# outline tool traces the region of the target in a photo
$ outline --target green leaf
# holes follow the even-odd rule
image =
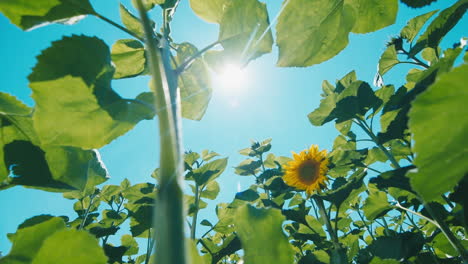
[[[208,161],[217,156],[220,156],[220,154],[216,153],[217,152],[207,150],[203,150],[201,156],[204,161]]]
[[[180,76],[178,82],[180,90],[180,94],[182,103],[182,117],[193,120],[201,120],[206,110],[212,94],[211,79],[209,71],[203,59],[198,57]],[[189,43],[182,43],[177,46],[177,51],[176,62],[180,64],[198,52],[197,48],[193,45]]]
[[[120,4],[120,15],[122,22],[128,30],[132,32],[136,35],[140,37],[144,37],[144,30],[142,25],[139,19],[135,16],[122,4]]]
[[[380,189],[394,187],[414,193],[414,192],[409,183],[409,179],[405,175],[408,171],[415,168],[415,166],[408,166],[385,172],[376,177],[371,178],[369,182],[374,184]]]
[[[348,36],[354,25],[355,21],[355,13],[352,7],[339,0],[319,0],[315,1],[305,0],[297,0],[295,1],[290,1],[281,14],[278,19],[278,23],[276,27],[277,33],[277,44],[279,47],[279,57],[277,65],[283,67],[305,67],[320,63],[333,57],[348,45]]]
[[[222,18],[226,7],[229,1],[225,0],[189,0],[190,6],[196,15],[207,22],[216,23],[221,23]]]
[[[201,193],[201,197],[206,198],[212,200],[216,199],[220,191],[220,189],[219,184],[215,181],[209,181],[205,188]]]
[[[15,97],[7,93],[0,92],[0,115],[28,115],[32,112],[31,109],[24,104]]]
[[[444,10],[433,20],[426,30],[418,39],[416,43],[413,47],[409,52],[410,56],[412,56],[416,54],[425,48],[430,47],[436,49],[443,38],[459,21],[465,13],[468,7],[468,0],[458,0],[455,4]]]
[[[350,194],[355,190],[360,188],[362,186],[364,177],[365,177],[366,173],[362,171],[358,171],[355,177],[352,177],[349,181],[344,184],[335,185],[333,189],[323,193],[319,195],[322,199],[326,200],[334,204],[338,209],[344,201],[349,198]],[[338,178],[337,180],[345,178]]]
[[[218,40],[232,39],[221,42],[226,52],[230,53],[232,57],[236,58],[241,65],[266,53],[271,52],[273,43],[271,31],[269,28],[269,20],[266,5],[256,0],[237,0],[232,2],[226,7],[220,23],[220,28]]]
[[[257,191],[251,189],[247,189],[246,191],[236,193],[235,198],[240,200],[252,202],[258,199],[260,196],[257,192]]]
[[[0,3],[0,12],[4,14],[11,22],[23,30],[28,30],[52,23],[73,24],[79,21],[87,14],[95,14],[95,12],[88,0],[37,0],[33,1],[23,0],[2,0]]]
[[[218,159],[204,164],[204,165],[197,169],[193,170],[193,176],[196,182],[199,186],[201,186],[213,180],[221,175],[222,173],[225,169],[227,165],[227,162],[228,158],[221,158],[223,159]]]
[[[381,191],[377,191],[379,190],[377,189],[372,190],[371,188],[369,196],[366,199],[362,208],[364,214],[368,220],[375,220],[375,219],[384,215],[390,210],[393,208],[388,201],[386,193]]]
[[[406,233],[401,233],[394,236],[382,236],[377,238],[373,241],[371,245],[366,248],[371,252],[371,254],[382,259],[392,259],[399,260],[406,259],[419,253],[422,248],[424,244],[424,239],[420,233],[404,232]]]
[[[124,255],[128,256],[138,254],[139,248],[137,241],[131,235],[127,234],[126,234],[121,237],[121,243],[123,247],[124,245],[127,249],[124,254]]]
[[[165,0],[141,0],[143,7],[145,11],[150,11],[155,5],[159,5],[164,4]],[[135,9],[139,9],[137,7],[136,0],[132,0],[132,4]]]
[[[41,248],[38,252],[32,264],[62,264],[60,263],[79,264],[85,263],[94,264],[103,264],[107,263],[107,258],[95,237],[85,231],[70,229],[64,229],[54,233],[45,240]]]
[[[397,52],[395,48],[395,45],[391,45],[387,47],[387,48],[381,56],[379,62],[378,67],[378,71],[381,76],[382,76],[392,68],[400,62],[397,57]]]
[[[236,231],[241,241],[245,253],[244,260],[246,264],[265,263],[289,264],[293,262],[294,258],[294,253],[282,229],[282,224],[285,219],[280,210],[271,208],[265,209],[259,209],[246,205],[239,208],[236,213],[235,222]]]
[[[111,55],[112,61],[116,69],[113,78],[118,79],[132,77],[136,76],[142,73],[145,69],[145,65],[146,63],[144,47],[142,43],[136,40],[128,39],[121,39],[116,42],[112,47]]]
[[[365,160],[364,161],[365,164],[369,166],[370,165],[376,162],[384,162],[388,159],[384,152],[379,148],[378,147],[374,147],[370,149],[369,149]]]
[[[371,262],[369,263],[372,264],[397,264],[402,263],[398,260],[392,259],[382,259],[378,257],[373,257]]]
[[[110,84],[114,71],[111,65],[109,49],[103,41],[93,37],[79,36],[74,35],[55,42],[38,57],[38,62],[29,76],[30,86],[33,91],[32,96],[36,103],[34,115],[34,125],[42,144],[74,146],[88,149],[102,147],[129,130],[142,119],[150,119],[154,114],[152,109],[139,101],[123,99],[111,89]]]
[[[41,248],[46,238],[50,236],[56,232],[65,228],[65,224],[62,218],[58,217],[43,217],[37,216],[27,220],[19,226],[17,232],[8,236],[13,245],[8,255],[0,259],[0,263],[3,264],[14,263],[23,264],[32,263],[38,252]]]
[[[399,0],[403,3],[410,7],[414,8],[418,8],[423,7],[429,5],[438,0],[417,0],[419,1],[411,0]]]
[[[398,0],[350,0],[346,2],[355,8],[357,14],[355,15],[360,19],[357,19],[352,30],[353,33],[366,33],[375,31],[388,26],[394,24],[396,19],[398,8]]]
[[[236,167],[235,168],[235,173],[242,176],[248,176],[253,175],[257,172],[260,167],[262,163],[258,160],[248,159],[243,161]]]
[[[0,142],[0,179],[5,180],[11,185],[21,185],[44,190],[61,192],[63,191],[93,189],[95,185],[99,184],[105,181],[108,177],[107,172],[101,160],[97,151],[85,150],[72,147],[64,147],[42,146],[39,142],[38,138],[33,128],[33,123],[31,117],[21,115],[21,113],[28,113],[32,110],[12,97],[7,96],[0,92],[0,98],[9,99],[0,108],[0,130],[1,137]],[[18,112],[16,113],[7,114],[3,112]],[[8,175],[12,176],[7,179]]]
[[[409,114],[410,118],[409,125],[414,136],[415,143],[413,151],[416,155],[414,163],[418,168],[417,172],[408,174],[411,185],[426,201],[430,201],[453,188],[464,176],[468,169],[468,143],[465,138],[468,133],[468,120],[463,116],[468,116],[466,105],[468,98],[468,93],[464,83],[468,74],[468,66],[466,64],[440,76],[433,85],[414,100]]]
[[[434,14],[438,12],[438,10],[434,10],[434,11],[429,12],[415,17],[408,21],[406,25],[400,32],[400,36],[404,38],[409,42],[412,42],[421,29],[424,25]]]

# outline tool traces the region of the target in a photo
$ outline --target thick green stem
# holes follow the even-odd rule
[[[468,252],[461,243],[451,231],[445,222],[441,218],[437,213],[437,212],[433,210],[432,206],[424,201],[421,197],[418,197],[429,213],[433,219],[432,223],[435,222],[438,227],[444,234],[447,238],[451,244],[458,252],[465,262],[468,262]],[[398,168],[402,168],[401,167],[394,157],[383,145],[379,143],[378,139],[374,133],[370,130],[365,122],[361,120],[357,120],[356,122],[371,138],[375,143],[383,152],[394,166],[394,167]],[[409,212],[415,213],[410,210]]]
[[[160,181],[158,185],[158,193],[156,198],[155,217],[156,263],[163,264],[184,264],[189,263],[187,251],[185,243],[184,224],[185,215],[184,213],[182,185],[183,180],[182,176],[183,170],[181,143],[179,139],[181,130],[177,127],[180,125],[180,112],[174,111],[172,103],[177,103],[177,81],[174,77],[174,72],[170,67],[170,61],[164,62],[166,58],[161,50],[157,45],[158,41],[154,36],[149,19],[142,5],[141,0],[136,0],[145,34],[145,40],[147,55],[147,59],[152,77],[151,86],[155,95],[155,107],[158,111],[160,146]],[[162,49],[169,49],[164,39],[161,39],[163,45]]]
[[[199,192],[199,188],[198,184],[195,184],[195,195],[194,193],[195,199],[195,209],[194,214],[192,218],[191,231],[191,238],[194,239],[195,239],[196,229],[197,221],[197,217],[199,209],[199,199],[200,201]]]
[[[348,262],[346,253],[346,249],[342,247],[341,246],[338,239],[337,233],[333,228],[330,219],[327,214],[322,198],[315,196],[314,199],[319,209],[319,212],[321,216],[324,220],[327,228],[327,231],[331,238],[334,246],[334,248],[332,251],[332,257],[334,260],[333,264],[334,263],[339,264],[347,264]]]

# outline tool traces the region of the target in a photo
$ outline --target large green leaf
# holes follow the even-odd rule
[[[362,209],[367,219],[372,221],[379,217],[383,215],[387,212],[392,209],[392,207],[388,201],[387,196],[385,192],[379,191],[376,189],[372,190],[372,188],[368,197],[367,197],[363,206]]]
[[[139,19],[130,12],[124,5],[120,4],[120,15],[122,22],[128,30],[132,32],[136,35],[140,37],[144,37],[144,30],[142,25]]]
[[[395,48],[395,45],[391,45],[387,47],[387,48],[381,56],[379,60],[378,69],[379,74],[383,76],[383,75],[400,62],[397,57],[397,52]]]
[[[189,0],[190,6],[197,16],[208,22],[215,23],[221,23],[221,22],[226,6],[229,2],[228,0]]]
[[[242,64],[248,60],[253,59],[263,54],[271,52],[272,48],[273,40],[271,32],[269,28],[269,20],[266,5],[256,0],[236,0],[227,6],[221,19],[219,35],[219,40],[224,40],[230,38],[228,41],[224,41],[222,44],[226,52],[230,53],[234,57]]]
[[[210,73],[203,59],[198,57],[179,77],[178,82],[182,104],[182,117],[194,120],[200,120],[206,111],[209,102],[211,98],[212,91]],[[176,60],[179,64],[198,52],[196,47],[189,43],[183,43],[177,46],[177,55]]]
[[[43,189],[50,191],[61,191],[93,189],[95,185],[99,184],[107,179],[107,172],[99,157],[98,151],[87,150],[71,147],[43,146],[40,143],[33,127],[32,117],[21,115],[21,113],[28,113],[32,110],[13,97],[0,93],[0,99],[6,103],[0,107],[0,179],[6,179],[9,185],[22,185],[28,187]],[[7,111],[11,112],[9,114],[5,113]],[[12,175],[8,179],[8,175]]]
[[[466,106],[468,99],[468,91],[465,86],[466,78],[468,74],[468,66],[466,64],[440,76],[433,85],[429,87],[426,91],[416,98],[409,113],[410,120],[409,125],[414,137],[415,144],[413,150],[416,155],[414,163],[417,167],[417,172],[408,174],[411,185],[427,202],[450,190],[462,179],[468,170],[468,142],[466,138],[468,131],[468,120],[464,117],[468,116],[468,110]]]
[[[336,123],[340,123],[358,117],[364,117],[367,111],[382,104],[382,100],[375,95],[368,83],[360,81],[354,81],[350,83],[345,83],[344,80],[337,83],[335,91],[321,100],[319,107],[308,115],[309,121],[314,125],[319,126],[336,119]]]
[[[404,38],[410,42],[412,42],[423,26],[427,21],[429,19],[439,10],[435,10],[430,12],[429,12],[415,17],[408,21],[406,25],[400,32],[400,36]]]
[[[153,115],[153,109],[138,100],[123,99],[111,89],[110,84],[114,71],[111,65],[109,49],[103,41],[93,37],[81,36],[74,35],[55,42],[38,57],[38,62],[29,77],[32,96],[36,103],[34,115],[34,126],[42,144],[74,146],[88,149],[102,147],[129,130],[142,119],[151,119]]]
[[[225,169],[227,165],[227,158],[224,158],[220,159],[214,160],[205,164],[199,168],[194,170],[193,171],[193,176],[197,184],[201,186],[207,183],[221,175],[222,173]]]
[[[142,43],[136,40],[128,39],[121,39],[116,42],[112,47],[111,55],[112,61],[116,69],[113,78],[116,79],[131,77],[138,75],[144,71],[146,62],[145,55],[144,47]]]
[[[29,219],[19,226],[17,232],[9,235],[9,238],[12,243],[11,249],[8,255],[0,259],[0,264],[27,264],[31,263],[41,248],[46,238],[50,236],[56,232],[65,228],[65,224],[62,218],[43,215],[41,216],[37,216]],[[49,253],[52,254],[55,250]]]
[[[304,67],[320,63],[333,57],[348,45],[348,36],[354,25],[355,21],[355,13],[353,7],[346,4],[341,0],[319,0],[315,1],[305,0],[291,0],[285,8],[278,19],[277,30],[277,44],[279,47],[279,58],[277,64],[278,66],[287,67],[293,66]]]
[[[40,249],[37,253],[32,263],[33,264],[60,264],[64,263],[73,264],[80,264],[84,263],[93,264],[107,264],[107,258],[102,247],[101,249],[99,242],[94,236],[83,230],[67,229],[63,229],[56,232],[45,239]]]
[[[343,180],[343,183],[333,187],[333,189],[319,195],[320,197],[334,204],[338,209],[343,202],[347,199],[353,191],[360,188],[363,184],[363,180],[366,174],[367,173],[358,170],[355,177],[352,177],[348,182],[343,178],[336,178],[335,182],[339,181],[339,179]]]
[[[285,219],[280,210],[271,208],[265,209],[258,209],[249,205],[245,205],[237,209],[235,220],[235,229],[240,239],[245,253],[244,260],[246,264],[267,263],[289,264],[293,262],[294,258],[293,251],[282,229],[282,224]]]
[[[347,0],[346,2],[353,6],[356,10],[358,19],[356,21],[352,30],[353,33],[365,33],[372,32],[393,24],[395,22],[398,9],[398,0]]]
[[[428,27],[424,33],[419,37],[416,43],[413,48],[409,51],[410,55],[414,55],[425,48],[430,47],[436,49],[442,39],[459,21],[465,13],[468,7],[468,0],[458,0],[455,4],[448,8],[442,11],[432,22]]]
[[[73,24],[80,20],[85,15],[95,13],[88,0],[36,0],[32,1],[28,0],[2,0],[0,3],[0,12],[10,19],[11,22],[23,30],[28,30],[51,23]]]

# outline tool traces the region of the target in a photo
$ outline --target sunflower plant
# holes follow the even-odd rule
[[[11,94],[0,92],[0,190],[21,186],[62,194],[65,199],[73,200],[73,216],[38,215],[25,220],[9,238],[12,244],[10,252],[0,258],[0,264],[33,263],[130,263],[134,264],[299,263],[467,263],[467,141],[468,125],[465,119],[467,96],[465,83],[468,73],[465,37],[446,50],[440,46],[441,41],[462,18],[468,7],[467,0],[452,2],[442,11],[435,10],[412,19],[385,47],[373,85],[358,79],[354,70],[334,83],[324,81],[321,105],[308,115],[311,124],[318,126],[334,121],[338,134],[330,151],[322,150],[311,140],[311,147],[293,152],[292,157],[272,154],[272,139],[255,142],[238,152],[247,158],[234,168],[235,174],[253,179],[248,188],[235,194],[231,202],[217,203],[212,213],[207,212],[222,190],[217,180],[225,171],[229,160],[212,151],[183,151],[181,117],[200,121],[212,96],[208,72],[229,60],[236,60],[243,65],[271,51],[274,42],[279,48],[278,67],[306,67],[328,60],[347,46],[349,34],[373,32],[394,23],[399,4],[397,0],[376,1],[284,0],[280,13],[271,20],[265,3],[255,0],[189,0],[192,11],[204,21],[219,24],[219,38],[205,48],[199,49],[189,42],[175,43],[170,35],[179,0],[135,0],[119,4],[121,22],[114,21],[97,11],[88,0],[32,1],[2,0],[0,11],[15,26],[26,31],[53,23],[73,24],[90,15],[126,34],[110,46],[102,39],[85,35],[64,36],[42,51],[28,78],[35,106],[28,107]],[[136,185],[125,179],[118,185],[102,185],[109,177],[98,150],[131,129],[142,120],[152,120],[156,116],[159,124],[160,156],[159,168]],[[124,98],[112,89],[112,81],[147,75],[152,77],[147,91],[134,98]],[[387,73],[401,64],[413,65],[399,89],[387,82]],[[402,2],[415,8],[428,5],[434,0]],[[270,29],[274,21],[277,25],[275,39]],[[156,28],[155,15],[163,22]]]

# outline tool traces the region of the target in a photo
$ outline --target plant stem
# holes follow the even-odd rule
[[[337,260],[336,258],[334,263],[339,264],[343,264],[348,263],[346,252],[347,251],[343,248],[342,248],[339,242],[337,234],[334,230],[331,224],[331,222],[327,214],[322,198],[318,196],[315,196],[314,199],[319,209],[320,214],[323,219],[324,219],[327,229],[327,231],[331,238],[334,246],[334,249],[332,249],[332,255],[337,255],[335,256],[339,258]]]
[[[195,184],[195,195],[194,193],[195,199],[195,210],[194,214],[192,218],[191,231],[191,238],[194,239],[195,239],[196,229],[197,222],[197,218],[199,207],[199,199],[200,201],[199,192],[199,186],[196,182]]]
[[[418,196],[419,199],[433,219],[433,220],[426,217],[422,215],[407,208],[403,207],[397,203],[397,207],[407,211],[415,214],[429,221],[437,226],[444,234],[447,238],[451,244],[458,252],[467,263],[468,261],[468,252],[461,243],[451,231],[444,221],[440,217],[432,208],[430,204],[426,203],[422,197]],[[361,127],[375,143],[383,152],[387,157],[395,168],[401,168],[401,167],[394,157],[383,145],[379,143],[378,139],[374,133],[370,131],[365,121],[359,119],[354,121],[357,125]]]
[[[375,240],[375,237],[373,236],[373,232],[372,230],[367,224],[365,220],[361,214],[358,207],[357,209],[356,207],[356,212],[357,212],[361,220],[365,226],[367,231],[368,231],[372,239]]]
[[[93,15],[99,18],[113,26],[123,31],[137,39],[142,42],[144,42],[144,39],[140,37],[134,33],[130,31],[124,27],[120,25],[108,18],[98,13],[94,13]]]
[[[94,195],[94,194],[90,196],[90,200],[88,208],[87,208],[82,221],[78,229],[79,230],[83,229],[88,215],[89,215],[90,208],[92,207],[93,200],[95,196]]]
[[[189,263],[189,255],[185,244],[184,223],[185,216],[183,202],[183,194],[181,186],[183,182],[182,174],[183,168],[179,126],[180,124],[180,112],[173,112],[172,102],[177,102],[177,80],[172,69],[167,65],[170,65],[170,61],[164,62],[165,57],[157,45],[158,41],[155,37],[152,30],[149,19],[140,0],[136,0],[137,6],[145,33],[145,41],[149,66],[152,77],[151,85],[155,95],[155,108],[160,109],[158,113],[160,145],[160,178],[159,187],[156,199],[155,220],[156,262],[162,264],[170,264],[172,263],[183,264]],[[168,48],[166,40],[162,38],[163,50]]]

